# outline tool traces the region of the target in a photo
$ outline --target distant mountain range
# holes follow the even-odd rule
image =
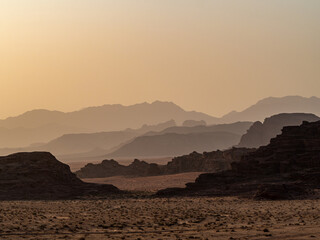
[[[175,156],[185,154],[195,151],[201,152],[229,148],[238,143],[241,137],[249,128],[252,124],[252,122],[236,122],[238,123],[226,124],[221,124],[208,126],[182,127],[180,126],[170,127],[159,132],[149,132],[134,139],[134,140],[122,145],[115,151],[103,156],[105,158],[129,158],[152,157]]]
[[[39,110],[30,111],[18,116],[0,120],[0,148],[15,148],[24,149],[32,144],[32,148],[46,145],[47,149],[57,150],[59,145],[59,153],[70,154],[92,151],[104,153],[111,148],[126,144],[130,140],[135,137],[140,136],[150,131],[158,132],[165,129],[151,129],[141,132],[131,131],[127,129],[138,129],[142,126],[152,126],[172,120],[178,125],[184,124],[196,128],[192,128],[167,129],[159,134],[149,133],[147,135],[159,135],[167,133],[188,134],[204,132],[230,132],[231,126],[227,126],[227,131],[221,124],[243,121],[251,122],[258,121],[262,121],[266,118],[279,113],[294,113],[299,112],[320,115],[320,98],[315,97],[307,98],[296,96],[288,96],[280,98],[267,98],[262,100],[241,112],[232,112],[220,118],[213,117],[203,113],[192,111],[186,111],[173,103],[156,101],[152,103],[142,103],[129,106],[117,105],[106,105],[98,107],[90,107],[77,111],[66,113],[57,111]],[[206,122],[211,129],[205,128]],[[63,142],[74,142],[71,144],[66,144]],[[231,131],[231,133],[239,134],[240,133]],[[212,126],[219,123],[219,126]],[[198,124],[202,126],[194,126]],[[96,143],[100,141],[100,145]],[[96,147],[95,151],[92,147]]]
[[[201,125],[192,127],[176,126],[169,127],[161,131],[157,132],[149,132],[145,134],[149,136],[154,135],[160,135],[169,133],[184,134],[198,133],[213,132],[228,132],[233,133],[239,135],[243,135],[249,128],[252,124],[254,122],[234,122],[236,123],[224,124],[209,125],[207,126]]]
[[[255,104],[244,110],[240,112],[234,111],[222,117],[219,121],[225,123],[229,123],[239,121],[262,121],[266,118],[276,114],[285,113],[312,113],[316,115],[320,116],[320,98],[315,97],[307,98],[299,96],[288,96],[284,97],[278,97],[280,98],[272,97],[266,98],[261,100]]]
[[[163,130],[177,125],[174,120],[169,121],[155,125],[145,125],[138,129],[127,129],[123,131],[100,132],[96,133],[83,133],[67,134],[63,135],[44,144],[40,144],[34,145],[28,147],[20,148],[4,148],[0,149],[0,154],[3,155],[24,151],[24,152],[37,151],[45,151],[50,152],[58,156],[62,155],[77,154],[87,153],[94,152],[93,154],[105,154],[121,144],[133,139],[138,136],[142,135],[148,132],[162,131]]]
[[[37,151],[48,151],[56,155],[64,162],[77,161],[84,161],[96,159],[100,160],[111,156],[124,158],[145,157],[172,156],[188,153],[191,151],[208,151],[212,149],[223,149],[228,148],[238,143],[241,137],[249,128],[253,122],[240,122],[229,124],[206,126],[187,127],[175,126],[175,122],[172,120],[164,123],[152,126],[146,126],[135,130],[129,129],[121,131],[79,134],[67,134],[53,140],[46,144],[24,148],[8,148],[0,149],[0,154],[5,155],[16,152]]]
[[[98,132],[121,131],[128,128],[139,128],[144,125],[154,125],[171,120],[173,120],[180,124],[187,120],[203,120],[209,124],[215,122],[216,118],[203,113],[192,111],[186,111],[173,103],[156,101],[152,103],[143,103],[129,106],[117,105],[106,105],[98,107],[91,107],[78,111],[66,113],[57,111],[39,110],[30,111],[16,117],[11,117],[4,120],[0,120],[0,147],[23,147],[34,143],[43,142],[47,142],[64,134],[73,133],[89,133]]]
[[[209,151],[220,149],[224,149],[229,148],[234,145],[240,140],[241,136],[233,133],[225,132],[199,132],[201,133],[180,134],[172,133],[168,133],[160,135],[147,136],[143,136],[135,138],[132,142],[123,146],[119,149],[112,153],[106,155],[106,158],[128,157],[129,158],[154,157],[175,156],[185,154],[194,151],[200,152]]]

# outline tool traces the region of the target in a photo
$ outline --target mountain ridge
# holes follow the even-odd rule
[[[237,121],[262,121],[266,118],[276,114],[285,113],[292,113],[299,112],[308,113],[312,113],[316,115],[320,115],[320,98],[314,96],[309,98],[300,96],[286,96],[282,97],[270,97],[262,99],[258,101],[254,104],[241,111],[232,111],[225,115],[220,118],[220,121],[227,123]]]
[[[27,146],[36,142],[47,142],[64,134],[71,133],[87,133],[98,132],[121,131],[128,128],[139,128],[144,125],[153,125],[173,119],[177,124],[189,119],[196,120],[204,120],[207,122],[213,122],[217,119],[203,113],[191,111],[186,111],[177,105],[171,102],[163,102],[157,101],[152,103],[144,103],[126,106],[118,104],[116,105],[106,105],[86,108],[76,111],[66,113],[58,111],[53,111],[41,109],[29,111],[20,115],[0,120],[0,147],[22,147]],[[19,131],[19,128],[23,128],[28,129],[28,133],[24,134]],[[43,128],[45,126],[55,126],[56,130],[52,130],[52,127]],[[6,136],[3,132],[9,130]],[[72,129],[69,130],[68,126],[72,126]],[[18,133],[19,137],[15,137]]]

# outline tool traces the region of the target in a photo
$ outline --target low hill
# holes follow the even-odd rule
[[[320,120],[320,118],[313,114],[297,113],[288,113],[286,114],[281,114],[275,115],[265,119],[263,123],[259,122],[255,122],[250,128],[247,133],[243,135],[240,142],[238,146],[241,147],[256,148],[265,145],[269,144],[270,140],[276,136],[281,133],[281,129],[285,126],[291,126],[300,125],[304,121],[314,122]]]
[[[69,166],[58,161],[52,154],[44,152],[34,152],[32,153],[18,153],[3,157],[0,157],[0,200],[16,200],[39,199],[56,199],[75,198],[79,197],[99,194],[107,196],[108,195],[121,192],[117,188],[111,185],[100,185],[84,183],[71,172]]]

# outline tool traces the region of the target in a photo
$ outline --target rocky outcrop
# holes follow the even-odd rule
[[[253,198],[257,200],[269,199],[270,200],[279,200],[294,199],[298,197],[303,198],[304,196],[312,194],[312,189],[309,188],[300,184],[262,184],[264,185],[260,185],[257,191],[254,195]]]
[[[282,134],[272,139],[269,145],[261,147],[257,150],[242,156],[240,161],[231,163],[231,170],[215,173],[201,174],[194,183],[188,183],[185,189],[167,189],[158,192],[158,195],[207,195],[222,196],[231,195],[254,196],[261,199],[284,199],[301,198],[311,193],[314,188],[320,188],[320,121],[312,123],[305,122],[300,126],[291,126],[283,128]]]
[[[101,178],[115,176],[150,176],[161,175],[163,171],[159,165],[152,163],[150,164],[146,162],[135,159],[129,166],[125,166],[120,164],[113,159],[111,160],[105,160],[100,164],[94,164],[90,163],[88,164],[80,170],[76,172],[77,176],[81,178]]]
[[[320,118],[313,114],[297,113],[282,113],[265,119],[263,123],[259,122],[255,122],[249,129],[246,134],[243,135],[238,146],[238,147],[257,148],[269,144],[270,140],[276,136],[281,133],[281,129],[285,126],[293,126],[300,125],[304,121],[314,122],[320,120]]]
[[[234,148],[224,151],[205,152],[202,154],[196,152],[192,152],[191,154],[173,158],[167,165],[160,165],[153,163],[149,163],[135,159],[128,167],[120,164],[114,160],[105,160],[98,164],[88,164],[83,168],[75,173],[81,178],[99,178],[115,176],[150,176],[174,174],[189,172],[217,172],[231,169],[231,163],[235,161],[239,161],[244,154],[254,151],[253,149]]]
[[[243,155],[254,150],[250,149],[240,148],[233,148],[228,150],[222,151],[205,152],[202,154],[195,152],[191,153],[191,154],[173,158],[171,162],[169,162],[164,169],[164,174],[174,174],[186,172],[218,172],[226,170],[231,169],[231,163],[239,161]]]
[[[56,199],[73,198],[94,195],[108,195],[112,193],[120,193],[120,191],[115,187],[111,185],[101,185],[84,183],[71,172],[69,166],[58,161],[52,154],[45,152],[35,152],[31,153],[17,153],[4,157],[0,157],[0,200],[24,199]]]

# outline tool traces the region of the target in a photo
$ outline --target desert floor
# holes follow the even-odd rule
[[[191,198],[178,198],[164,199],[154,198],[132,197],[125,199],[88,200],[58,201],[28,201],[0,202],[0,239],[95,239],[224,239],[320,239],[320,200],[268,201],[257,201],[234,198],[211,198],[207,197]]]
[[[119,176],[104,178],[92,178],[82,179],[83,181],[92,183],[107,184],[111,184],[117,187],[122,190],[154,192],[158,190],[167,188],[176,187],[185,187],[185,184],[189,182],[194,182],[197,177],[202,173],[200,172],[192,172],[190,173],[186,173],[167,175],[160,176],[140,177],[129,177]]]

